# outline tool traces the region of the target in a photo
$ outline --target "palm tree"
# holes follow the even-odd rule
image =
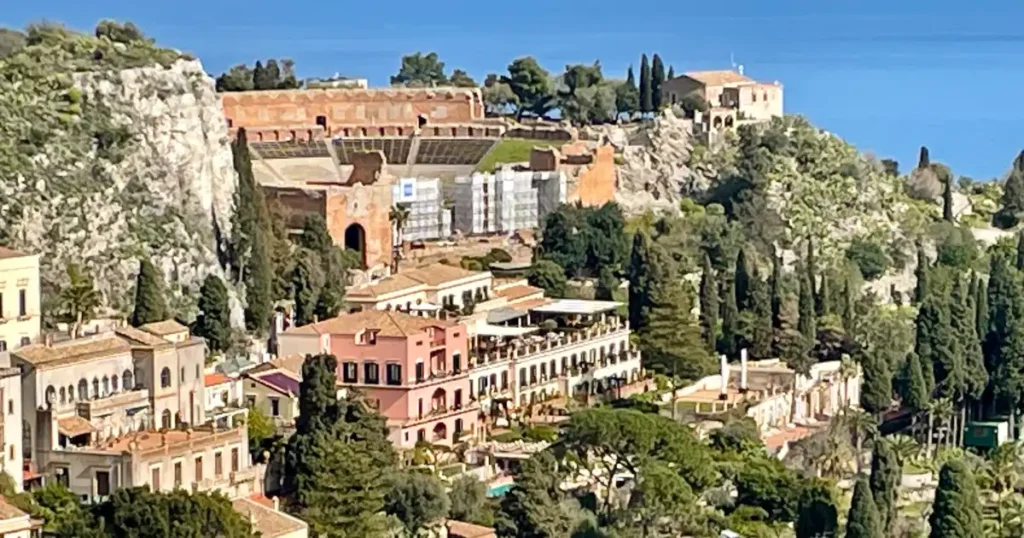
[[[921,453],[921,446],[914,438],[908,435],[895,435],[889,439],[890,447],[895,454],[901,466],[907,462],[911,461]]]
[[[848,411],[843,420],[851,435],[854,440],[856,453],[856,468],[859,473],[862,469],[863,443],[865,439],[874,438],[878,432],[878,423],[876,418],[871,414],[861,409],[852,409]]]
[[[849,405],[848,381],[858,373],[858,364],[850,358],[849,355],[844,354],[841,359],[839,371],[840,378],[842,382],[842,402],[843,406]]]
[[[400,245],[404,242],[402,236],[406,225],[410,216],[410,211],[405,205],[399,204],[395,204],[391,209],[389,213],[389,221],[393,224],[396,234],[397,244]]]
[[[61,318],[72,324],[71,334],[72,338],[78,337],[83,323],[91,319],[95,310],[100,304],[100,295],[96,290],[92,278],[81,270],[77,264],[71,264],[67,266],[68,283],[60,288],[58,295],[58,301]]]
[[[991,494],[985,507],[987,518],[990,522],[996,536],[1010,536],[1006,532],[1008,526],[1013,518],[1008,516],[1012,512],[1022,515],[1019,511],[1011,508],[1011,504],[1020,503],[1020,498],[1015,499],[1015,487],[1021,478],[1022,468],[1022,457],[1024,457],[1024,444],[1017,442],[1009,442],[999,446],[992,453],[983,468],[983,472],[979,473],[979,483]]]
[[[851,448],[845,433],[830,428],[819,451],[809,456],[810,462],[819,476],[827,478],[837,479],[841,478],[848,473],[851,456]]]
[[[933,456],[933,435],[936,419],[941,426],[953,413],[952,401],[948,398],[939,398],[929,402],[926,408],[928,415],[927,446],[927,452],[930,458]]]

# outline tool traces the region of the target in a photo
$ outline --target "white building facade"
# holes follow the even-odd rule
[[[417,241],[443,239],[450,236],[452,224],[451,210],[445,206],[440,180],[436,178],[401,178],[392,187],[394,203],[408,209],[410,215],[402,230],[401,239],[405,241]],[[399,240],[398,233],[393,233],[394,240],[397,244]]]
[[[455,229],[467,235],[499,233],[509,233],[522,229],[538,228],[545,216],[566,201],[567,194],[566,177],[564,173],[554,172],[517,171],[507,167],[493,174],[476,173],[467,177],[456,178],[453,223]]]

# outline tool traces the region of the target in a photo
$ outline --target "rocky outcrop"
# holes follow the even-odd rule
[[[703,192],[710,184],[709,176],[691,166],[691,143],[692,121],[675,117],[671,110],[666,110],[658,119],[645,125],[637,130],[627,130],[622,127],[606,127],[604,136],[620,153],[616,200],[628,214],[640,213],[649,209],[657,211],[675,211],[683,198],[696,192]]]
[[[61,286],[68,264],[80,264],[92,275],[109,311],[129,311],[139,255],[147,255],[163,270],[179,314],[190,315],[202,279],[211,272],[219,272],[218,246],[230,233],[233,195],[237,184],[226,126],[213,83],[197,60],[180,59],[169,63],[123,69],[73,70],[69,86],[39,97],[72,102],[72,108],[59,121],[45,121],[48,110],[38,107],[21,112],[24,119],[36,122],[41,138],[33,158],[15,163],[0,161],[0,226],[7,229],[0,238],[13,246],[42,254],[44,286]],[[0,116],[18,113],[11,98],[0,98]],[[42,83],[23,89],[37,92]]]

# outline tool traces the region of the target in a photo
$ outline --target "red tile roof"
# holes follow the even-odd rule
[[[234,379],[222,373],[215,373],[211,374],[206,374],[204,377],[204,386],[209,387],[231,382]]]

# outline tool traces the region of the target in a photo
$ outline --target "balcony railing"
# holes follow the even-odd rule
[[[111,394],[100,398],[76,402],[79,414],[87,418],[97,415],[109,410],[121,408],[134,408],[148,406],[149,402],[149,390],[145,388]]]
[[[533,343],[525,341],[520,341],[519,345],[512,344],[486,353],[471,352],[469,358],[470,367],[486,365],[542,353],[586,343],[598,338],[629,330],[629,322],[609,322],[591,326],[584,329],[560,334],[557,338],[549,339],[541,343]]]

